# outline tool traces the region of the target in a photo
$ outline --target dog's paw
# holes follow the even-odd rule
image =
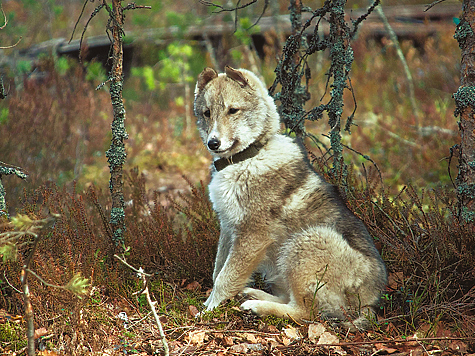
[[[255,294],[256,289],[252,288],[246,287],[240,293],[243,297],[252,298],[257,298],[256,293]]]
[[[258,300],[248,300],[241,304],[240,309],[244,311],[249,311],[253,313],[253,314],[260,315],[259,310],[260,310],[260,306],[262,302]]]

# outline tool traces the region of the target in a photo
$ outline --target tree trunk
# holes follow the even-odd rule
[[[333,82],[331,85],[331,99],[327,109],[329,117],[329,125],[331,129],[330,135],[331,147],[333,151],[333,171],[335,175],[342,183],[346,182],[347,168],[343,158],[343,147],[341,143],[341,122],[344,104],[343,97],[344,90],[348,87],[349,74],[353,60],[353,51],[350,44],[350,32],[345,20],[345,10],[346,0],[335,0],[330,11],[330,41],[331,73],[333,77]],[[351,124],[347,123],[348,132]]]
[[[460,117],[459,126],[461,137],[461,141],[459,147],[459,172],[456,180],[458,203],[458,212],[460,221],[467,223],[474,222],[475,218],[475,33],[475,0],[463,0],[463,13],[454,36],[457,40],[461,49],[461,80],[460,87],[454,95],[456,106],[455,115]]]
[[[124,140],[128,138],[124,123],[125,117],[125,110],[122,97],[123,77],[123,28],[124,18],[122,5],[120,0],[112,0],[112,16],[113,18],[111,22],[113,43],[112,50],[113,63],[110,75],[111,82],[110,87],[110,93],[113,109],[112,138],[110,147],[106,154],[109,164],[111,177],[109,186],[112,200],[112,205],[110,223],[112,228],[113,236],[112,236],[116,246],[124,245],[125,221],[123,187],[123,165],[125,161],[126,155]]]

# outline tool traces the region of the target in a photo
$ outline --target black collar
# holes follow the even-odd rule
[[[249,158],[255,157],[263,146],[264,148],[264,144],[259,142],[252,144],[248,147],[242,151],[228,158],[221,158],[213,162],[215,167],[218,172],[222,170],[228,166],[236,163],[241,162]]]

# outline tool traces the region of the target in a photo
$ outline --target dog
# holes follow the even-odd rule
[[[226,67],[224,73],[219,74],[211,68],[205,68],[198,77],[195,90],[194,111],[200,136],[213,158],[209,195],[221,227],[213,276],[213,290],[204,304],[209,312],[225,300],[241,294],[250,298],[241,304],[241,309],[251,311],[259,316],[272,315],[279,317],[289,317],[297,321],[310,320],[320,313],[322,317],[346,323],[351,327],[363,329],[368,327],[387,282],[387,272],[383,261],[362,221],[347,208],[336,188],[328,183],[313,170],[303,145],[290,137],[280,134],[280,119],[274,102],[262,81],[249,70]],[[247,287],[254,273],[260,273],[268,285],[270,292]]]

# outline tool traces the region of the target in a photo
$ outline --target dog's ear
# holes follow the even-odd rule
[[[232,68],[228,66],[225,67],[225,72],[227,76],[228,77],[233,80],[235,81],[243,88],[249,85],[248,81],[247,80],[244,76],[243,73],[238,70]]]
[[[197,89],[200,91],[212,80],[218,76],[217,72],[214,69],[207,67],[199,74],[197,84]]]

